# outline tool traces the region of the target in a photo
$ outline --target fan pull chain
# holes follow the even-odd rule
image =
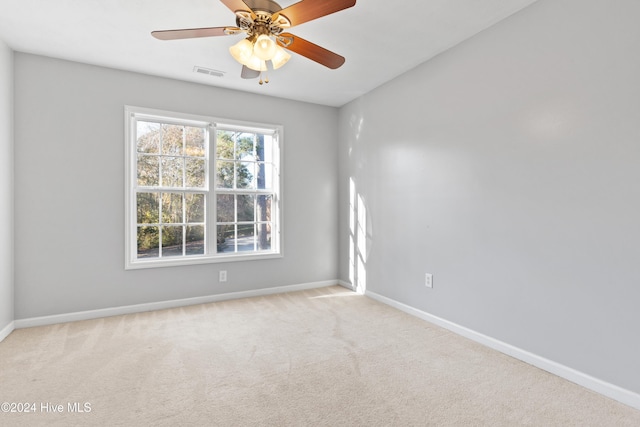
[[[262,85],[264,84],[262,83],[267,83],[268,85],[269,81],[268,75],[265,71],[265,78],[263,81],[262,76],[262,70],[260,73],[260,77],[259,84]]]

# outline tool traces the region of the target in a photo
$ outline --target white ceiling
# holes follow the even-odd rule
[[[269,74],[270,83],[260,86],[256,80],[240,79],[241,66],[232,59],[228,52],[230,46],[241,39],[242,35],[168,41],[159,41],[149,34],[154,30],[223,26],[235,26],[235,15],[218,0],[0,0],[0,38],[13,50],[216,86],[332,106],[340,106],[403,73],[538,0],[358,0],[355,7],[291,28],[289,32],[346,57],[346,64],[334,71],[296,54],[285,66]],[[192,70],[197,66],[223,71],[223,78],[197,74]],[[296,0],[282,0],[282,8]]]

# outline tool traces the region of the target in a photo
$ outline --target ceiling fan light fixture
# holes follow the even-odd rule
[[[253,53],[259,58],[264,61],[271,60],[276,53],[276,49],[277,45],[269,36],[265,34],[261,34],[256,40],[254,44]]]
[[[278,69],[287,63],[291,57],[291,54],[290,54],[281,47],[280,46],[276,46],[276,52],[272,59],[271,58],[273,69],[276,70]]]
[[[345,58],[337,54],[296,36],[282,31],[288,28],[329,15],[354,6],[357,0],[331,0],[321,1],[293,0],[283,8],[274,0],[221,0],[236,16],[236,26],[193,28],[153,31],[152,36],[160,40],[173,40],[206,37],[228,36],[244,33],[248,36],[229,48],[230,55],[242,66],[241,77],[245,79],[259,77],[262,85],[262,73],[267,71],[267,62],[271,62],[271,67],[275,70],[286,64],[291,58],[290,52],[296,53],[334,70],[344,64]],[[269,82],[265,75],[264,83]]]

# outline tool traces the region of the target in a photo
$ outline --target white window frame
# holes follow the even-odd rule
[[[267,124],[196,115],[132,106],[125,106],[125,259],[125,270],[240,261],[261,260],[273,258],[283,257],[281,175],[283,136],[283,127],[279,125]],[[165,123],[203,127],[208,129],[208,141],[206,153],[206,167],[208,180],[203,190],[198,192],[205,193],[207,201],[205,209],[205,255],[185,255],[177,257],[149,258],[137,258],[137,151],[136,138],[137,128],[136,123],[137,119],[155,120]],[[228,190],[217,189],[215,160],[216,146],[216,131],[219,127],[222,130],[236,130],[274,135],[274,151],[273,156],[276,162],[273,175],[273,196],[271,216],[272,223],[271,236],[271,249],[266,251],[228,252],[217,253],[216,194],[229,194]]]

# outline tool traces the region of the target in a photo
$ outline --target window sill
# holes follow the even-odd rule
[[[248,261],[282,258],[282,253],[272,252],[261,253],[241,254],[236,253],[225,255],[218,254],[214,256],[195,256],[187,258],[169,258],[159,259],[137,260],[133,261],[127,260],[125,263],[125,270],[130,270],[154,268],[173,267],[206,264],[229,262]]]

